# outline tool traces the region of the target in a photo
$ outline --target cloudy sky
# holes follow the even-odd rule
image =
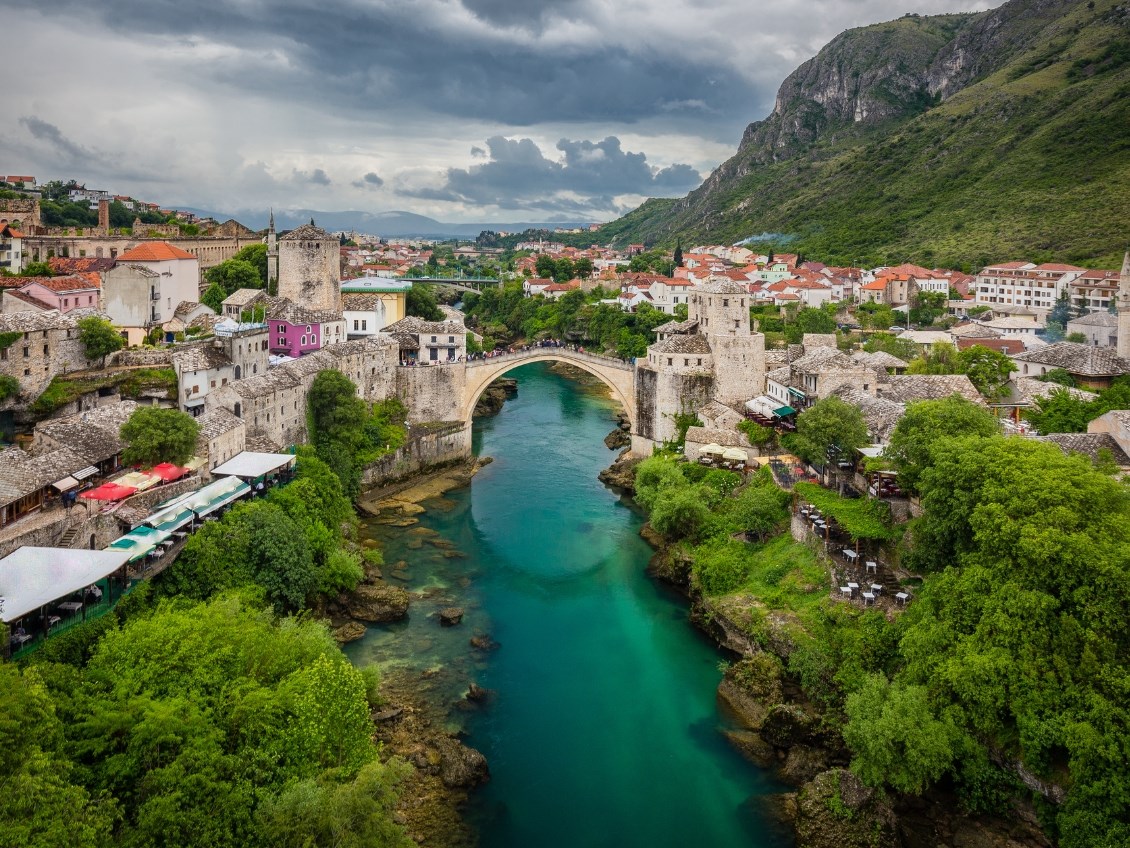
[[[915,12],[925,14],[986,8],[995,0],[342,0],[39,0],[35,3],[0,0],[7,81],[0,111],[0,173],[66,178],[156,202],[228,212],[266,207],[372,211],[408,210],[447,221],[609,220],[651,196],[684,195],[733,152],[745,125],[770,113],[777,87],[787,74],[842,30]]]

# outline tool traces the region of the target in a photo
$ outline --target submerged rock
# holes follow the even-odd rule
[[[493,700],[496,694],[494,690],[481,687],[474,683],[471,683],[464,697],[469,701],[480,704],[484,704]]]
[[[460,623],[464,614],[464,609],[457,607],[448,607],[440,610],[439,615],[440,621],[443,626],[454,626]]]
[[[795,822],[798,848],[896,848],[901,845],[897,830],[897,819],[888,803],[876,797],[872,791],[862,785],[855,775],[844,769],[834,769],[819,774],[802,788],[797,797],[797,814]]]
[[[366,633],[366,627],[361,623],[354,621],[349,621],[334,629],[332,633],[333,638],[340,644],[344,644],[361,638]]]
[[[476,634],[470,638],[469,642],[472,647],[481,651],[492,651],[499,648],[500,644],[493,639],[489,634]]]
[[[618,427],[609,433],[603,440],[607,448],[613,450],[630,446],[631,442],[630,434],[624,430]]]
[[[432,744],[438,749],[439,759],[439,774],[445,786],[452,788],[471,788],[489,780],[490,774],[486,759],[481,752],[449,737],[438,737],[432,740]]]
[[[409,606],[409,594],[403,588],[383,584],[364,584],[358,587],[348,599],[347,608],[352,617],[366,622],[383,623],[401,620],[407,615]]]

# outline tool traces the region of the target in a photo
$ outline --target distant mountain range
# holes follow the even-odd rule
[[[341,231],[380,235],[384,237],[459,238],[475,239],[484,230],[502,231],[514,233],[532,229],[545,229],[587,227],[590,222],[492,223],[444,223],[425,216],[403,211],[378,212],[346,211],[335,212],[301,209],[299,210],[275,210],[276,230],[292,229],[308,222],[313,218],[318,225],[331,232]],[[209,216],[219,221],[233,218],[251,229],[258,230],[268,227],[269,210],[240,210],[233,213],[182,207],[200,216]]]
[[[654,199],[601,229],[601,240],[668,245],[742,241],[838,264],[916,263],[930,266],[975,267],[1001,260],[1057,261],[1102,268],[1118,268],[1130,234],[1130,6],[1124,0],[1013,0],[982,13],[923,17],[915,15],[842,33],[783,81],[771,116],[748,125],[736,154],[684,199]]]

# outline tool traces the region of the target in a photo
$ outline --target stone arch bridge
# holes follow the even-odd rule
[[[469,423],[479,397],[489,384],[512,369],[529,363],[547,361],[568,363],[599,378],[610,388],[613,399],[621,405],[634,428],[636,424],[635,382],[635,369],[633,365],[618,359],[575,350],[565,347],[534,347],[529,349],[471,361],[466,364],[466,378],[461,408],[462,420]]]

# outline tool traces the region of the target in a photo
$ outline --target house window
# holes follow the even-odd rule
[[[689,367],[689,358],[685,358],[684,361],[684,367]]]
[[[28,359],[29,355],[29,347],[24,346],[23,351],[23,357]]]
[[[302,345],[306,345],[307,343],[307,337],[305,334],[301,336],[300,343]]]
[[[30,368],[25,368],[24,371],[24,376],[30,376]]]
[[[310,333],[312,331],[312,327],[311,325],[307,325],[306,330],[307,333]]]
[[[211,380],[210,383],[210,388],[215,388],[216,386],[216,382],[215,380]]]
[[[359,329],[359,321],[355,318],[353,322],[353,327],[354,331],[358,331]]]
[[[45,344],[43,347],[43,353],[45,356],[49,355],[49,346]]]
[[[69,299],[65,298],[63,300],[63,306],[65,307],[69,306]]]
[[[199,385],[194,385],[192,388],[192,394],[195,395],[199,393]]]
[[[667,361],[669,366],[673,365],[673,359],[669,357],[668,357]]]

